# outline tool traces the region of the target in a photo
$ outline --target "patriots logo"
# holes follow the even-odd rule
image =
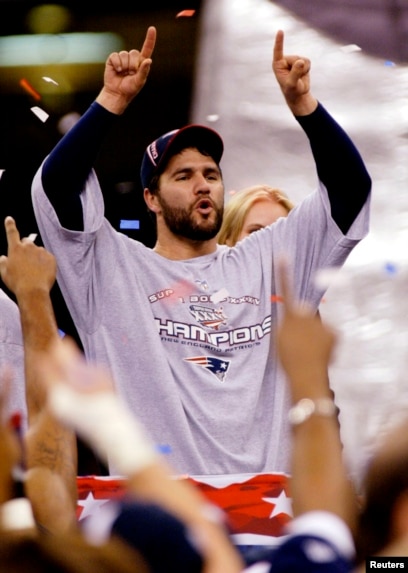
[[[185,358],[184,360],[202,367],[205,368],[218,378],[222,383],[225,378],[230,365],[230,361],[217,359],[219,358],[204,356],[196,356],[198,357]]]

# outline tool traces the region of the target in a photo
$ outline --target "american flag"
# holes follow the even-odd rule
[[[289,496],[289,480],[286,474],[238,474],[219,476],[194,476],[179,478],[189,480],[213,503],[224,511],[231,533],[233,541],[236,545],[263,545],[274,546],[281,542],[285,532],[284,527],[292,518],[291,500]],[[119,477],[111,477],[87,476],[77,478],[78,494],[77,518],[81,521],[91,514],[95,514],[101,506],[120,498],[124,495],[126,487],[126,479]]]

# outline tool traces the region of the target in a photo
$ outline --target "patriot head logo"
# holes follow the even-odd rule
[[[205,368],[214,375],[222,382],[225,380],[226,374],[230,365],[230,361],[217,359],[219,358],[205,356],[196,356],[198,357],[185,358],[184,360],[202,367]]]

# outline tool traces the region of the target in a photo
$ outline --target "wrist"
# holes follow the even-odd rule
[[[322,397],[327,397],[332,398],[332,392],[329,381],[327,362],[325,367],[317,364],[315,368],[311,363],[307,364],[303,362],[304,366],[302,371],[298,367],[293,364],[285,371],[291,393],[292,405],[303,398],[308,398],[312,400]],[[303,361],[299,360],[299,366]]]
[[[302,398],[291,407],[288,414],[288,421],[294,426],[301,424],[313,416],[320,416],[328,418],[337,418],[339,410],[332,398],[328,397],[320,397],[314,399],[306,398]]]
[[[287,100],[287,103],[292,112],[296,116],[304,116],[312,114],[318,106],[318,100],[309,93],[302,96],[293,101]]]
[[[40,298],[42,304],[42,300],[48,300],[51,288],[51,285],[40,285],[22,284],[21,286],[17,287],[13,290],[18,301],[21,302],[25,301],[29,302],[32,300],[37,301],[36,303],[37,305]]]
[[[131,101],[119,94],[113,93],[108,91],[103,87],[101,91],[95,101],[104,108],[108,111],[116,115],[121,115],[125,111]]]

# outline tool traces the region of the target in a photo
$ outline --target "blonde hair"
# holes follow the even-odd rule
[[[247,213],[256,201],[267,199],[282,205],[286,209],[288,213],[293,209],[294,205],[283,191],[264,185],[255,185],[241,190],[231,197],[225,207],[223,221],[217,240],[219,244],[227,244],[231,246],[236,244],[241,233]]]

